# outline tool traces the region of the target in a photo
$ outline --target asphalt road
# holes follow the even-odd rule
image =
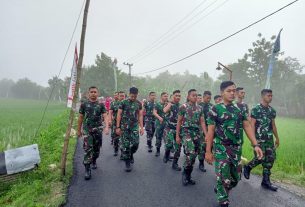
[[[135,163],[132,172],[128,173],[124,172],[125,163],[119,160],[119,156],[114,158],[109,136],[105,136],[103,142],[101,157],[97,160],[98,169],[92,171],[92,179],[88,181],[84,181],[84,167],[82,163],[83,156],[82,141],[78,141],[74,164],[75,171],[68,191],[66,207],[170,207],[213,207],[218,205],[213,190],[215,183],[215,177],[212,165],[207,167],[207,173],[202,173],[198,168],[198,161],[196,161],[192,177],[196,181],[196,185],[192,186],[182,186],[181,181],[181,172],[176,172],[171,169],[171,161],[166,164],[162,162],[163,153],[163,149],[160,157],[155,157],[154,153],[147,153],[146,142],[146,137],[141,137],[139,150],[135,155]],[[251,176],[250,180],[242,179],[236,188],[232,190],[230,197],[231,206],[242,207],[255,207],[259,206],[268,207],[305,207],[305,200],[281,188],[276,192],[272,192],[265,190],[260,187],[260,178],[256,176]],[[180,162],[180,166],[184,158],[183,153]]]

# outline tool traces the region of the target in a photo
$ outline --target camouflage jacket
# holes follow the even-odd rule
[[[121,101],[118,108],[122,110],[121,121],[121,128],[124,129],[134,129],[138,130],[138,125],[139,119],[138,114],[139,116],[139,111],[142,110],[142,106],[141,102],[137,100],[135,101],[131,101],[130,99],[126,99],[126,100]]]
[[[153,114],[153,110],[155,106],[155,103],[151,101],[146,101],[148,102],[145,102],[143,106],[145,110],[146,114],[145,116],[151,118],[151,119],[155,119],[154,115]]]
[[[84,116],[83,125],[83,130],[87,132],[93,129],[94,128],[103,126],[102,125],[102,115],[107,112],[106,111],[105,105],[102,103],[97,102],[99,101],[92,102],[88,100],[83,102],[80,107],[79,112],[81,114]]]
[[[273,139],[273,135],[272,120],[276,118],[276,111],[270,106],[266,107],[261,104],[258,104],[252,109],[251,114],[251,118],[252,118],[256,119],[255,128],[256,137],[258,141],[263,141]]]
[[[208,112],[210,111],[213,106],[211,103],[207,103],[201,102],[199,105],[201,106],[203,111],[205,123],[207,127],[208,126],[207,123]]]
[[[233,102],[242,110],[246,112],[247,118],[249,115],[249,108],[247,104],[243,102],[241,103],[239,103],[236,101]]]
[[[111,101],[110,110],[112,110],[113,120],[114,125],[116,122],[117,114],[119,107],[120,101],[113,101],[112,103]]]
[[[166,119],[165,114],[163,110],[166,104],[166,103],[157,102],[154,107],[154,108],[157,112],[158,115],[164,119]],[[156,122],[159,123],[159,121],[160,120],[156,119]],[[166,120],[164,120],[163,122],[164,124]]]
[[[200,125],[200,118],[204,116],[203,113],[202,107],[196,103],[197,104],[191,104],[187,102],[187,103],[182,104],[180,108],[179,109],[178,115],[182,116],[183,117],[182,124],[182,128],[193,130],[200,130],[201,126]]]
[[[243,145],[243,121],[247,119],[246,112],[242,110],[235,104],[230,104],[226,105],[223,103],[218,104],[214,105],[208,114],[208,119],[207,121],[208,125],[215,125],[215,129],[214,142],[215,144],[228,145]]]
[[[179,109],[181,104],[179,103],[173,103],[173,101],[170,109],[168,113],[166,113],[167,126],[171,129],[176,129],[177,124],[178,116]]]

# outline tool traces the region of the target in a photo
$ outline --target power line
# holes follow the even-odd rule
[[[190,16],[200,7],[208,0],[204,0],[200,3],[186,15],[174,25],[166,32],[163,34],[158,38],[151,44],[143,49],[135,55],[127,59],[127,61],[133,60],[134,59],[140,55],[144,53],[152,47],[154,46],[152,45],[159,43],[160,41],[162,42],[163,37],[165,37],[180,24],[186,19]]]
[[[225,1],[216,7],[208,13],[192,24],[187,27],[183,30],[171,38],[169,39],[161,45],[160,45],[147,54],[143,56],[139,60],[135,61],[137,63],[142,62],[143,59],[157,51],[159,49],[166,45],[170,42],[178,37],[183,33],[200,22],[201,21],[203,20],[211,14],[215,12],[215,11],[221,7],[230,0],[225,0]]]
[[[266,19],[275,14],[288,7],[300,0],[296,0],[292,2],[291,2],[288,4],[271,13],[260,19],[241,29],[236,32],[233,33],[218,41],[204,48],[189,55],[179,59],[175,61],[161,67],[148,71],[140,73],[134,74],[137,75],[145,74],[157,71],[168,67],[183,61],[204,51],[226,40],[249,28],[258,23]]]
[[[73,40],[74,35],[77,28],[78,23],[82,13],[86,0],[84,0],[82,5],[73,30],[69,43],[67,48],[63,59],[61,65],[59,72],[56,77],[58,79],[56,79],[54,84],[51,90],[51,92],[48,98],[46,105],[44,109],[43,114],[37,129],[35,133],[35,138],[39,130],[45,117],[45,114],[49,105],[49,103],[51,99],[53,93],[59,79],[59,77],[62,71],[63,67],[64,64],[69,50],[72,42]]]

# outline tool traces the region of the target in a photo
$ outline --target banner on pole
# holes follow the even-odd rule
[[[77,43],[75,47],[75,48],[73,64],[71,72],[71,77],[69,89],[67,103],[67,107],[71,108],[72,107],[72,103],[75,92],[76,81],[77,75],[77,68],[78,60]]]

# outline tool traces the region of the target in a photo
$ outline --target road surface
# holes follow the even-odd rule
[[[114,158],[109,136],[104,136],[101,157],[97,160],[98,170],[92,170],[92,179],[88,181],[84,181],[84,167],[82,163],[83,156],[82,141],[78,140],[74,163],[74,174],[68,191],[66,207],[170,207],[213,207],[218,205],[213,190],[215,183],[215,175],[212,166],[207,166],[207,173],[202,173],[198,168],[198,161],[196,161],[192,177],[196,181],[196,185],[192,186],[182,186],[181,181],[181,172],[176,172],[171,169],[171,161],[166,164],[162,162],[163,153],[163,149],[160,157],[155,157],[153,153],[147,153],[145,136],[140,138],[140,146],[138,151],[135,155],[135,163],[132,172],[128,173],[124,172],[125,163],[119,160],[119,156]],[[305,207],[305,200],[281,188],[277,192],[273,192],[265,190],[260,187],[260,178],[256,176],[251,176],[250,180],[242,179],[236,188],[232,190],[230,197],[231,206],[240,207],[255,207],[259,206],[268,207]],[[182,153],[182,157],[179,161],[181,165],[184,158]]]

